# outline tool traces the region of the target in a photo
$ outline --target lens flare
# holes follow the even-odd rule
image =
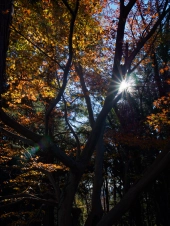
[[[29,159],[33,157],[40,149],[43,150],[44,150],[49,147],[51,140],[49,136],[46,136],[42,138],[39,143],[30,149],[25,151],[24,156],[27,158],[25,159]]]

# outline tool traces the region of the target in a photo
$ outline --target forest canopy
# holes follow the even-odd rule
[[[136,226],[145,226],[150,225],[165,226],[170,225],[170,189],[169,170],[170,156],[169,152],[170,144],[170,41],[170,4],[168,0],[90,0],[0,0],[0,225],[14,226],[18,225],[69,226],[123,226],[127,225]]]

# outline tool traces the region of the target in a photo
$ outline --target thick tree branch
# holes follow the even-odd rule
[[[62,1],[67,8],[74,17],[74,12],[69,5],[67,1],[68,0],[62,0]]]
[[[81,65],[80,64],[75,66],[77,74],[78,74],[80,79],[80,83],[82,87],[82,89],[86,103],[89,116],[90,125],[92,128],[95,122],[92,108],[91,103],[91,102],[90,98],[88,94],[88,90],[85,83],[83,75],[83,70]]]
[[[65,154],[66,153],[61,150],[60,149],[57,145],[53,143],[50,147],[55,157],[56,157],[66,166],[70,168],[73,172],[77,173],[79,169],[78,166],[78,165],[72,158]]]
[[[130,0],[129,2],[125,7],[126,16],[128,16],[129,13],[137,1],[135,0]]]
[[[137,70],[137,68],[140,64],[148,55],[147,52],[143,57],[133,68],[127,68],[128,70],[128,74],[131,74],[136,68]],[[153,40],[152,41],[151,45],[150,46],[149,50],[150,52],[153,47],[153,45],[156,39],[158,34],[159,34],[160,30],[160,28],[155,35]],[[128,58],[126,62],[127,62],[128,65]],[[131,67],[131,65],[129,66]]]
[[[39,140],[43,137],[40,135],[36,134],[23,126],[13,119],[8,116],[3,110],[4,109],[0,108],[0,119],[1,119],[3,123],[12,128],[17,132],[22,135],[35,142],[41,141]]]
[[[53,109],[59,101],[60,101],[65,89],[66,88],[68,75],[72,61],[73,53],[72,41],[74,28],[75,24],[76,17],[78,12],[79,4],[79,0],[76,1],[76,6],[70,22],[70,26],[69,41],[69,57],[64,70],[63,77],[63,83],[57,96],[50,104],[46,112],[45,122],[45,126],[46,134],[48,134],[48,125],[49,117]]]
[[[54,155],[57,158],[64,164],[68,167],[69,167],[76,171],[77,169],[77,165],[76,165],[74,160],[73,160],[62,151],[57,145],[53,143],[49,143],[48,139],[47,138],[34,133],[26,128],[24,127],[13,119],[11,119],[1,108],[0,111],[0,119],[7,125],[15,130],[15,131],[33,141],[38,144],[39,147],[43,150],[47,149],[47,148],[51,147]]]
[[[65,110],[65,116],[64,114],[66,123],[67,124],[76,141],[77,147],[77,156],[76,154],[77,158],[78,158],[80,154],[80,150],[81,152],[80,147],[80,142],[78,137],[74,130],[69,122],[67,115],[68,114],[67,111],[67,104],[65,100],[64,96],[62,96],[64,102]]]
[[[11,138],[15,139],[19,141],[21,141],[25,144],[29,145],[33,145],[31,146],[35,145],[35,141],[34,143],[33,141],[20,136],[13,133],[4,129],[1,127],[0,128],[1,133],[2,132]]]
[[[112,77],[115,83],[121,76],[123,76],[127,72],[121,69],[120,64],[122,56],[123,43],[124,37],[124,33],[126,21],[128,15],[130,11],[134,5],[136,1],[137,0],[132,0],[130,1],[129,1],[128,5],[124,6],[124,2],[123,0],[120,4],[120,12],[118,25],[117,32],[116,42],[115,55],[114,60],[113,73]]]
[[[101,111],[98,116],[96,121],[94,127],[93,127],[88,140],[83,151],[82,152],[80,158],[80,163],[81,161],[80,167],[84,170],[88,163],[93,153],[99,138],[102,131],[103,125],[104,127],[105,120],[108,114],[112,108],[120,99],[122,94],[121,93],[114,98],[114,92],[106,97],[104,105]]]

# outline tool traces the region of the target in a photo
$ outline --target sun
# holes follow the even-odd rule
[[[134,88],[135,84],[133,83],[135,83],[133,78],[127,78],[123,79],[121,82],[120,80],[118,91],[119,93],[126,92],[130,93],[134,92]]]
[[[136,91],[137,91],[136,86],[137,88],[136,81],[136,80],[133,75],[129,75],[124,78],[117,78],[117,81],[112,81],[110,88],[111,88],[110,91],[110,95],[112,92],[115,93],[115,97],[117,97],[120,93],[122,96],[122,97],[127,95],[125,94],[135,95]]]
[[[125,80],[123,80],[120,84],[119,88],[119,92],[121,92],[125,91],[128,87],[129,85],[127,81]]]

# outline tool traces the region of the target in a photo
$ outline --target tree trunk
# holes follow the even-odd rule
[[[6,91],[7,86],[6,81],[6,74],[5,76],[6,70],[6,53],[8,49],[9,41],[10,28],[12,17],[12,0],[1,0],[0,3],[0,94],[1,94]]]
[[[75,225],[72,223],[74,222],[73,217],[74,213],[72,216],[73,203],[74,199],[78,184],[79,180],[79,176],[74,174],[71,172],[70,172],[68,184],[67,184],[65,189],[63,191],[61,195],[60,200],[58,214],[58,226],[71,226]]]
[[[95,226],[100,220],[103,214],[103,212],[101,202],[101,190],[103,182],[103,160],[104,154],[103,135],[103,130],[98,141],[96,148],[96,152],[95,167],[95,175],[93,188],[92,201],[92,209],[85,224],[85,226]],[[104,131],[104,128],[103,129]]]

